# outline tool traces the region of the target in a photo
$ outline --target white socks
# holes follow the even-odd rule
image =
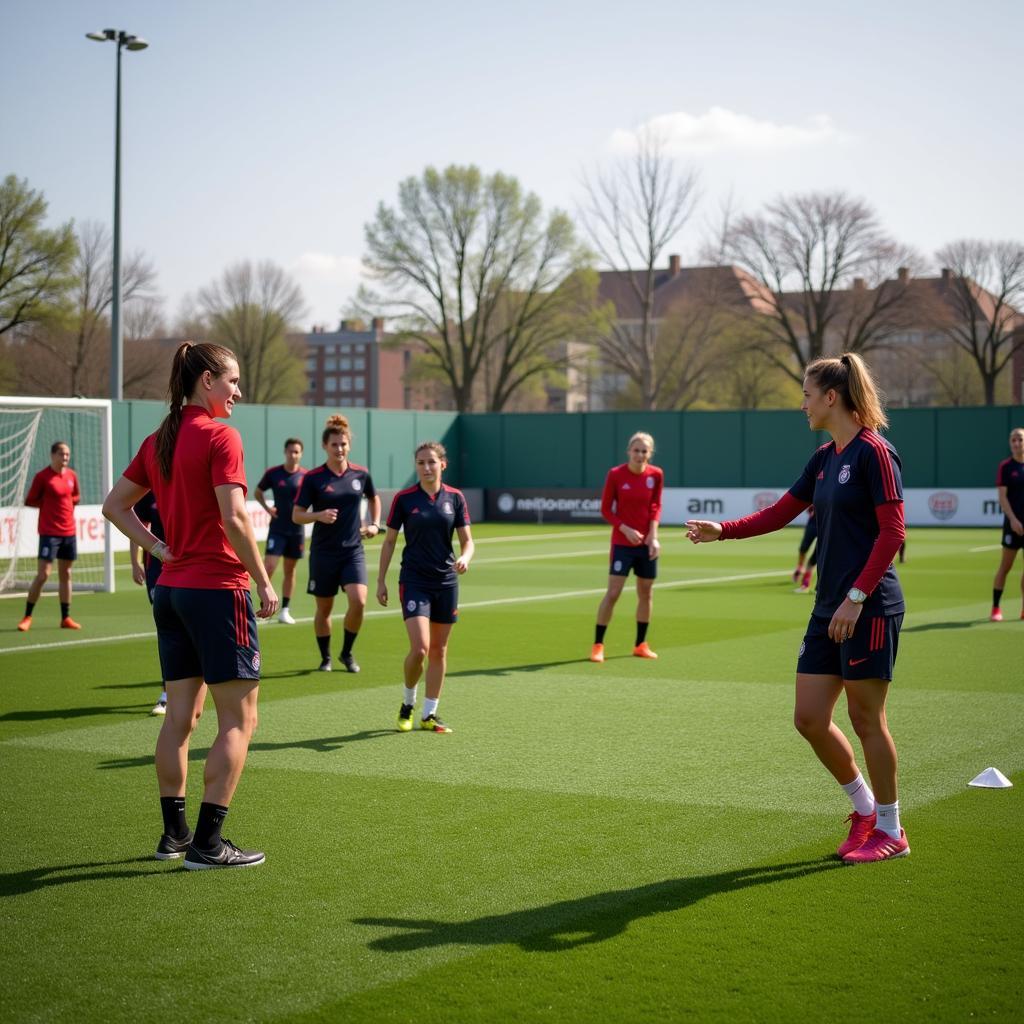
[[[845,791],[850,798],[855,812],[860,815],[869,816],[876,808],[875,799],[869,785],[859,772],[855,779],[847,784],[841,784],[841,788]],[[880,821],[877,827],[882,827]]]
[[[426,719],[435,714],[439,703],[439,698],[425,698],[422,710],[422,718]]]
[[[878,804],[876,808],[877,812],[877,819],[876,828],[883,830],[891,837],[897,840],[900,836],[901,830],[899,815],[899,800],[891,804]]]
[[[418,687],[414,686],[412,688],[404,687],[404,691],[403,704],[412,706],[415,704],[417,688]]]

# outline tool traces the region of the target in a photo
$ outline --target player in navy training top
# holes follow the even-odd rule
[[[798,550],[798,560],[797,565],[792,575],[793,582],[798,584],[797,592],[804,593],[809,591],[814,569],[817,563],[817,524],[814,514],[814,509],[812,505],[808,510],[808,516],[804,531]]]
[[[310,552],[308,592],[316,597],[314,630],[321,657],[319,671],[332,671],[330,644],[332,630],[331,617],[335,596],[343,588],[348,601],[344,624],[344,639],[340,657],[347,671],[355,673],[361,670],[352,652],[364,615],[367,597],[367,576],[362,539],[379,535],[381,504],[368,470],[347,461],[352,439],[348,421],[343,415],[328,417],[322,436],[322,445],[328,460],[321,466],[305,474],[292,513],[295,524],[314,523]],[[362,501],[368,501],[369,523],[364,526],[362,520]]]
[[[432,441],[421,444],[414,453],[418,484],[395,495],[387,522],[387,534],[382,546],[376,594],[383,607],[388,605],[386,575],[396,546],[399,529],[404,531],[405,541],[399,577],[399,592],[410,648],[404,662],[404,692],[397,723],[399,731],[411,732],[417,685],[426,659],[426,697],[422,710],[420,729],[446,734],[452,731],[436,714],[445,676],[448,637],[458,614],[458,576],[466,572],[474,552],[467,505],[463,493],[442,483],[442,474],[447,465],[446,452],[442,444]],[[459,536],[460,554],[456,559],[452,546],[453,533]]]
[[[999,504],[1004,513],[1001,540],[1002,547],[1001,560],[993,584],[993,604],[990,621],[1003,621],[1000,604],[1007,577],[1018,551],[1024,548],[1024,428],[1019,427],[1012,430],[1009,439],[1011,457],[1002,461],[998,467],[996,481]],[[1021,586],[1022,602],[1021,619],[1024,619],[1024,572],[1022,572]]]
[[[857,354],[848,353],[839,358],[817,359],[806,368],[803,407],[811,430],[827,430],[833,440],[817,449],[794,487],[771,507],[734,522],[688,521],[688,537],[695,543],[760,535],[784,526],[813,503],[818,527],[818,582],[815,606],[797,661],[795,725],[853,802],[849,834],[836,853],[849,864],[906,856],[910,850],[899,820],[896,750],[886,722],[885,706],[904,610],[903,594],[891,562],[905,537],[900,459],[891,445],[876,431],[888,424],[870,371]],[[874,793],[860,774],[851,745],[832,720],[835,704],[845,691],[851,722],[860,740]]]
[[[635,574],[637,593],[636,635],[633,656],[657,660],[657,655],[649,646],[646,639],[652,611],[653,585],[656,578],[660,545],[658,534],[664,478],[662,470],[650,464],[655,448],[653,436],[639,431],[631,437],[627,446],[628,461],[609,470],[602,493],[601,514],[612,527],[607,589],[599,605],[590,661],[603,663],[605,633],[630,571]]]
[[[285,463],[266,470],[255,488],[254,497],[271,517],[265,549],[264,562],[268,575],[272,578],[279,558],[284,557],[282,598],[278,621],[284,624],[294,624],[294,619],[289,609],[290,601],[294,591],[297,561],[304,556],[305,528],[293,520],[292,511],[305,471],[301,466],[304,443],[296,438],[288,438],[284,444]],[[269,489],[273,492],[274,506],[269,506],[263,493]]]
[[[133,582],[145,587],[150,604],[153,605],[154,591],[158,581],[162,564],[160,560],[141,548],[135,541],[130,541],[130,560]],[[155,496],[151,490],[133,506],[133,510],[140,521],[159,541],[166,542],[166,537],[157,507]],[[150,713],[151,716],[162,716],[166,714],[167,696],[164,689]]]

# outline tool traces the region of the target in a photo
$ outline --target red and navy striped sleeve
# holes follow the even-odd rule
[[[892,502],[903,502],[903,489],[899,464],[893,450],[886,440],[872,430],[864,430],[861,435],[865,443],[865,469],[873,501],[876,506]]]

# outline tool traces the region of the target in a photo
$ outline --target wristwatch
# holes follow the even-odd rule
[[[854,587],[848,591],[847,597],[852,603],[860,605],[864,603],[868,596],[864,591]]]

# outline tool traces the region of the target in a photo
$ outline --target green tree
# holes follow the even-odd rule
[[[419,340],[444,374],[457,410],[468,412],[481,404],[490,411],[500,411],[528,382],[566,365],[566,342],[576,328],[581,285],[570,279],[588,262],[588,255],[577,241],[572,221],[557,209],[545,215],[538,196],[524,192],[517,179],[500,173],[486,176],[475,166],[450,166],[442,171],[429,166],[419,178],[411,177],[400,183],[397,206],[379,204],[374,219],[365,226],[365,266],[387,295],[362,290],[359,305],[397,318],[400,332]]]
[[[305,389],[302,343],[288,338],[292,328],[305,312],[305,302],[300,288],[283,269],[268,260],[255,265],[249,260],[229,266],[218,279],[199,291],[198,298],[207,340],[226,346],[234,351],[238,360],[243,394],[248,401],[261,404],[297,403]]]
[[[71,282],[71,271],[76,252],[76,245],[71,221],[52,230],[43,226],[48,206],[42,193],[30,189],[27,180],[8,175],[0,185],[0,335],[24,325],[38,321],[62,303],[66,291]]]

